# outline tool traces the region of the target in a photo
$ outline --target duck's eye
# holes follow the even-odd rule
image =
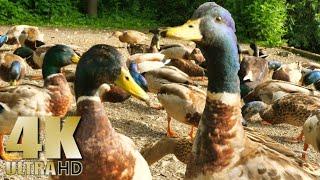
[[[222,20],[221,16],[217,16],[219,17],[216,17],[216,19],[218,22],[222,21]]]
[[[192,25],[187,26],[190,28],[191,28],[195,27]]]
[[[126,78],[124,79],[129,80],[129,77],[127,76],[124,77]]]

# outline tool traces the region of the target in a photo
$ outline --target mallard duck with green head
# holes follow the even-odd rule
[[[242,117],[241,110],[240,84],[237,74],[239,70],[239,60],[235,30],[228,25],[233,21],[231,15],[228,11],[212,2],[208,2],[200,6],[194,13],[192,19],[185,24],[179,27],[167,28],[162,34],[163,36],[195,41],[204,54],[208,65],[208,83],[206,103],[204,112],[200,121],[191,156],[188,162],[185,177],[187,179],[260,179],[264,178],[295,179],[315,179],[319,177],[315,172],[311,172],[305,164],[298,163],[295,158],[290,157],[269,148],[261,143],[254,142],[247,137],[241,124]]]
[[[22,58],[16,55],[9,53],[4,53],[0,55],[0,77],[2,80],[10,83],[10,85],[14,85],[15,87],[19,81],[20,80],[24,78],[28,70],[28,66]]]
[[[27,63],[34,69],[41,69],[43,64],[44,57],[47,51],[52,47],[56,45],[57,44],[49,44],[45,45],[38,47],[35,49],[34,50],[26,46],[23,46],[16,49],[13,53],[23,58],[25,58]],[[71,45],[66,45],[73,49],[80,57],[82,53],[82,52],[81,48],[77,46]]]
[[[113,47],[108,45],[100,44],[92,47],[82,56],[76,69],[75,92],[77,99],[77,114],[82,117],[75,136],[82,156],[83,172],[76,178],[83,179],[151,179],[151,174],[147,163],[143,158],[135,146],[131,139],[115,131],[106,115],[105,108],[99,97],[99,89],[106,91],[110,88],[108,84],[113,83],[123,88],[136,97],[146,101],[149,97],[134,81],[127,69],[123,66],[124,62],[124,57]],[[60,177],[63,179],[69,177]]]
[[[63,117],[68,111],[73,100],[73,96],[71,90],[67,81],[63,74],[59,73],[61,68],[72,63],[78,63],[79,57],[72,49],[67,46],[61,45],[57,45],[49,49],[44,59],[44,63],[42,69],[42,73],[44,81],[44,85],[43,87],[25,84],[17,87],[8,87],[0,89],[0,108],[1,106],[0,118],[0,158],[7,160],[11,159],[5,153],[3,149],[3,134],[9,134],[18,116],[56,116]]]

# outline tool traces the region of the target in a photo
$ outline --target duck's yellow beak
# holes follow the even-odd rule
[[[200,30],[200,25],[201,19],[196,19],[194,20],[190,20],[188,21],[184,24],[180,26],[166,28],[162,33],[161,31],[161,35],[165,37],[169,37],[178,39],[194,41],[201,41],[202,37]]]
[[[74,53],[71,58],[71,61],[75,64],[77,64],[79,62],[80,58],[80,56],[78,56],[78,55]]]
[[[134,80],[130,74],[129,71],[123,68],[121,68],[121,74],[120,74],[115,82],[115,84],[123,89],[134,96],[135,97],[144,101],[148,101],[149,100],[149,96],[148,95]]]

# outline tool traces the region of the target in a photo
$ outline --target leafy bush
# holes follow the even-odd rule
[[[309,50],[320,53],[320,6],[319,1],[313,0],[288,0],[289,5],[288,12],[289,16],[287,24],[288,28],[288,33],[286,36],[289,45],[304,49]]]
[[[284,0],[233,0],[225,1],[225,6],[232,14],[234,19],[235,19],[238,36],[240,36],[240,39],[250,39],[253,41],[261,41],[267,45],[278,45],[283,43],[282,38],[286,32],[285,24],[287,16],[286,11],[286,1]]]
[[[57,0],[53,1],[41,0],[2,0],[0,6],[0,24],[25,24],[74,27],[121,28],[144,28],[144,29],[162,26],[171,26],[180,24],[187,20],[198,6],[208,0],[159,0],[155,1],[143,0],[98,0],[98,17],[90,18],[86,16],[86,1],[82,0]],[[268,45],[278,45],[283,43],[283,37],[288,40],[289,45],[318,52],[320,52],[320,6],[316,0],[216,0],[215,2],[229,10],[232,14],[236,22],[237,34],[240,40],[246,40],[262,42]]]

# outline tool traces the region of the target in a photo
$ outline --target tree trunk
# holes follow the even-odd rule
[[[92,17],[96,17],[97,15],[98,4],[98,0],[84,0],[86,1],[87,9],[87,14]]]

